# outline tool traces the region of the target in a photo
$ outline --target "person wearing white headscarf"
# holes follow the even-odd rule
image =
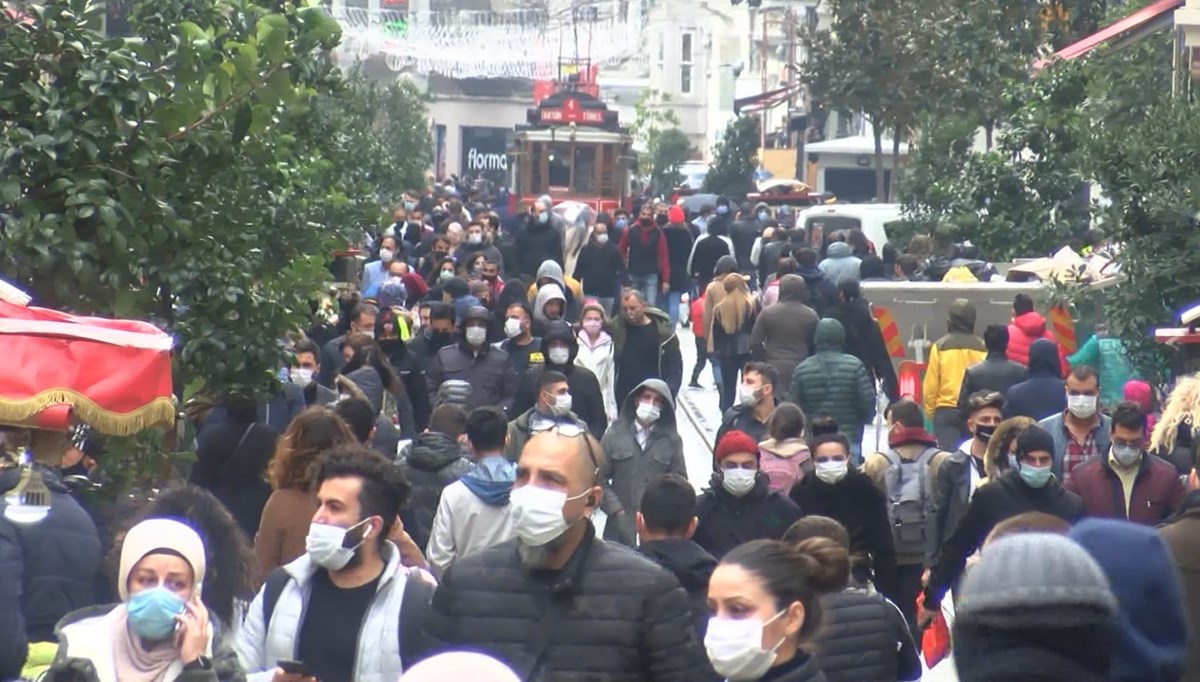
[[[200,599],[206,568],[204,542],[192,528],[174,519],[153,518],[141,522],[129,530],[122,543],[117,586],[121,604],[80,609],[65,616],[55,630],[60,645],[45,679],[97,682],[213,682],[245,679],[230,647],[219,646],[208,611]]]

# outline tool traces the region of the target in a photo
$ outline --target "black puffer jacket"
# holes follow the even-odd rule
[[[483,405],[499,407],[511,416],[512,403],[516,385],[512,375],[507,354],[502,350],[486,344],[476,356],[463,341],[441,348],[429,364],[426,371],[426,386],[430,404],[436,406],[438,390],[445,380],[464,380],[473,388],[463,407],[468,411]],[[465,329],[460,332],[460,337],[465,335]]]
[[[516,261],[515,274],[525,276],[531,279],[535,278],[539,268],[544,261],[551,260],[561,265],[563,260],[563,242],[561,233],[549,222],[540,224],[535,216],[530,215],[515,236],[515,253]]]
[[[687,596],[674,576],[628,548],[598,540],[589,522],[583,541],[563,569],[556,572],[524,570],[515,540],[457,560],[438,588],[426,618],[426,632],[434,643],[433,652],[475,650],[495,657],[512,667],[520,678],[540,682],[687,682],[716,680],[699,639],[693,631]],[[535,673],[527,648],[550,603],[562,604],[565,610],[552,632],[541,666]]]
[[[605,411],[603,393],[595,374],[588,368],[576,365],[574,361],[578,353],[578,340],[569,324],[561,320],[554,320],[547,323],[545,333],[541,340],[542,355],[545,360],[544,369],[557,371],[567,376],[569,389],[572,399],[572,412],[587,424],[590,432],[598,439],[602,437],[608,425],[607,415]],[[531,371],[523,374],[518,381],[519,385],[513,403],[512,414],[523,414],[536,405],[538,372]],[[569,358],[567,365],[558,365],[550,362],[547,345],[553,341],[564,341],[568,344]]]
[[[96,579],[101,557],[101,542],[95,526],[88,514],[68,493],[58,474],[46,466],[36,465],[51,493],[51,509],[45,519],[35,525],[18,525],[0,514],[0,680],[18,679],[25,658],[27,642],[55,641],[54,628],[56,623],[69,612],[95,604]],[[0,495],[8,493],[20,482],[20,470],[13,468],[0,473]]]
[[[880,595],[852,589],[821,596],[823,612],[821,624],[812,647],[820,653],[821,668],[830,682],[852,682],[920,679],[921,664],[907,624],[899,609]]]
[[[791,489],[790,498],[804,510],[805,514],[826,516],[835,519],[847,529],[850,537],[850,550],[857,563],[869,555],[874,573],[874,582],[877,589],[887,596],[894,598],[897,593],[896,560],[893,537],[884,495],[866,475],[851,467],[845,478],[834,484],[827,483],[814,476],[806,476]]]
[[[766,539],[778,540],[791,525],[802,516],[801,508],[781,493],[771,492],[767,475],[759,472],[755,487],[743,497],[736,497],[724,489],[722,475],[719,471],[713,474],[709,487],[697,500],[696,516],[698,520],[693,540],[702,547],[719,559],[735,547],[751,540]]]
[[[717,560],[691,539],[671,538],[657,541],[643,541],[638,548],[640,553],[674,574],[688,594],[693,620],[698,636],[702,639],[706,631],[709,612],[707,605],[707,590],[710,577],[717,564]]]
[[[406,531],[419,548],[427,547],[433,523],[443,489],[448,485],[456,481],[471,468],[472,463],[463,456],[459,444],[447,434],[436,432],[427,432],[419,435],[401,456],[398,466],[402,474],[412,487],[409,497],[400,513]]]

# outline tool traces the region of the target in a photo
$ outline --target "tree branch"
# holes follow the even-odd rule
[[[178,141],[214,118],[225,112],[261,88],[282,66],[282,64],[274,67],[249,88],[242,92],[233,95],[224,102],[202,116],[194,122],[167,136],[166,140],[170,142]]]

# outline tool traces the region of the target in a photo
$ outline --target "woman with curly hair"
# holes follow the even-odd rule
[[[1176,384],[1168,396],[1161,415],[1154,427],[1150,439],[1149,451],[1173,464],[1181,475],[1187,476],[1193,468],[1193,452],[1195,445],[1200,444],[1200,374],[1182,377]]]
[[[260,577],[304,554],[309,523],[318,508],[311,490],[313,466],[318,457],[330,448],[344,444],[356,444],[357,440],[345,422],[332,410],[323,406],[315,406],[307,409],[295,418],[281,437],[268,469],[268,477],[273,491],[265,506],[259,531],[253,543]]]
[[[1012,417],[1000,423],[990,439],[984,457],[984,466],[986,477],[980,484],[997,478],[1011,467],[1009,456],[1015,452],[1016,439],[1026,431],[1028,427],[1037,423],[1034,419],[1027,417]]]

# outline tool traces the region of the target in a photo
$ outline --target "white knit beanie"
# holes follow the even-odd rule
[[[200,537],[192,528],[176,520],[160,518],[152,518],[143,521],[131,528],[124,537],[119,564],[118,585],[119,595],[122,601],[128,601],[128,582],[129,576],[135,565],[145,556],[161,549],[170,550],[179,554],[190,564],[194,573],[194,583],[198,588],[204,578],[206,569],[205,548]]]

